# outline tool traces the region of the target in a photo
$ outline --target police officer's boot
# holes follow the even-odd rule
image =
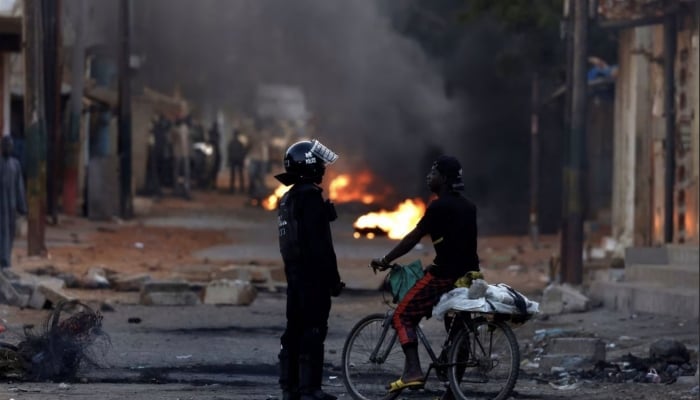
[[[298,356],[288,351],[283,347],[279,354],[280,368],[280,372],[279,383],[282,390],[282,400],[299,400],[298,382],[299,378],[298,361]]]
[[[326,393],[321,389],[323,369],[323,347],[312,354],[304,354],[300,355],[299,362],[300,377],[299,384],[300,400],[337,400],[336,396]]]

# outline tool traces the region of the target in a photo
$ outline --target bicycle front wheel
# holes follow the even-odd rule
[[[512,329],[503,321],[488,321],[484,319],[474,323],[474,330],[464,329],[459,333],[450,347],[448,377],[453,394],[457,399],[466,400],[478,399],[487,400],[505,400],[510,394],[514,387],[518,377],[520,358],[518,343]]]
[[[342,367],[346,389],[355,400],[369,400],[380,399],[387,394],[386,384],[402,374],[404,362],[404,355],[397,339],[395,330],[390,326],[384,326],[390,323],[383,314],[373,314],[362,319],[354,326],[345,342],[342,355]]]

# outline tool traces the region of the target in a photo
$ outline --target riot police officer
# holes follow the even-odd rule
[[[328,328],[327,323],[331,306],[331,296],[338,296],[344,286],[338,273],[337,262],[331,235],[330,222],[337,218],[333,204],[322,197],[322,189],[318,186],[322,180],[326,165],[334,162],[339,156],[316,140],[297,142],[288,148],[284,157],[285,172],[275,176],[283,184],[292,186],[280,201],[278,211],[278,227],[280,251],[283,259],[287,281],[286,329],[281,338],[280,365],[280,383],[284,400],[336,400],[335,396],[326,393],[321,390],[324,354],[324,343]]]

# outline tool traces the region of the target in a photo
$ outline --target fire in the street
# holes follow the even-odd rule
[[[329,199],[337,203],[360,202],[364,204],[371,204],[377,201],[377,195],[370,193],[370,185],[375,182],[372,174],[368,171],[364,171],[353,175],[347,174],[341,174],[332,178],[328,186]],[[276,210],[279,200],[290,187],[280,184],[270,196],[263,200],[262,205],[265,210]]]
[[[329,186],[329,198],[333,201],[339,203],[358,201],[364,204],[371,204],[376,200],[374,195],[370,194],[368,189],[373,180],[371,173],[367,171],[363,171],[354,175],[346,174],[340,174],[331,180]]]
[[[262,204],[263,208],[267,210],[276,210],[278,203],[281,198],[291,187],[291,186],[280,185],[275,189],[274,193],[269,196],[265,199],[263,199]]]
[[[392,239],[400,239],[412,230],[425,212],[426,207],[423,201],[419,199],[408,199],[403,202],[393,211],[382,210],[378,212],[371,212],[358,218],[353,225],[355,229],[354,237],[359,239],[362,235],[361,232],[367,232],[366,237],[370,239],[374,237],[375,232],[386,232],[387,236]]]

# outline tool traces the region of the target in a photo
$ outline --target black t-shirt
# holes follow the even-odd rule
[[[477,252],[477,235],[476,206],[470,201],[458,193],[451,193],[442,196],[431,202],[422,218],[417,225],[418,229],[424,234],[429,234],[435,249],[436,255],[434,262],[436,267],[430,270],[436,277],[447,278],[457,278],[469,271],[479,271],[479,260]]]

